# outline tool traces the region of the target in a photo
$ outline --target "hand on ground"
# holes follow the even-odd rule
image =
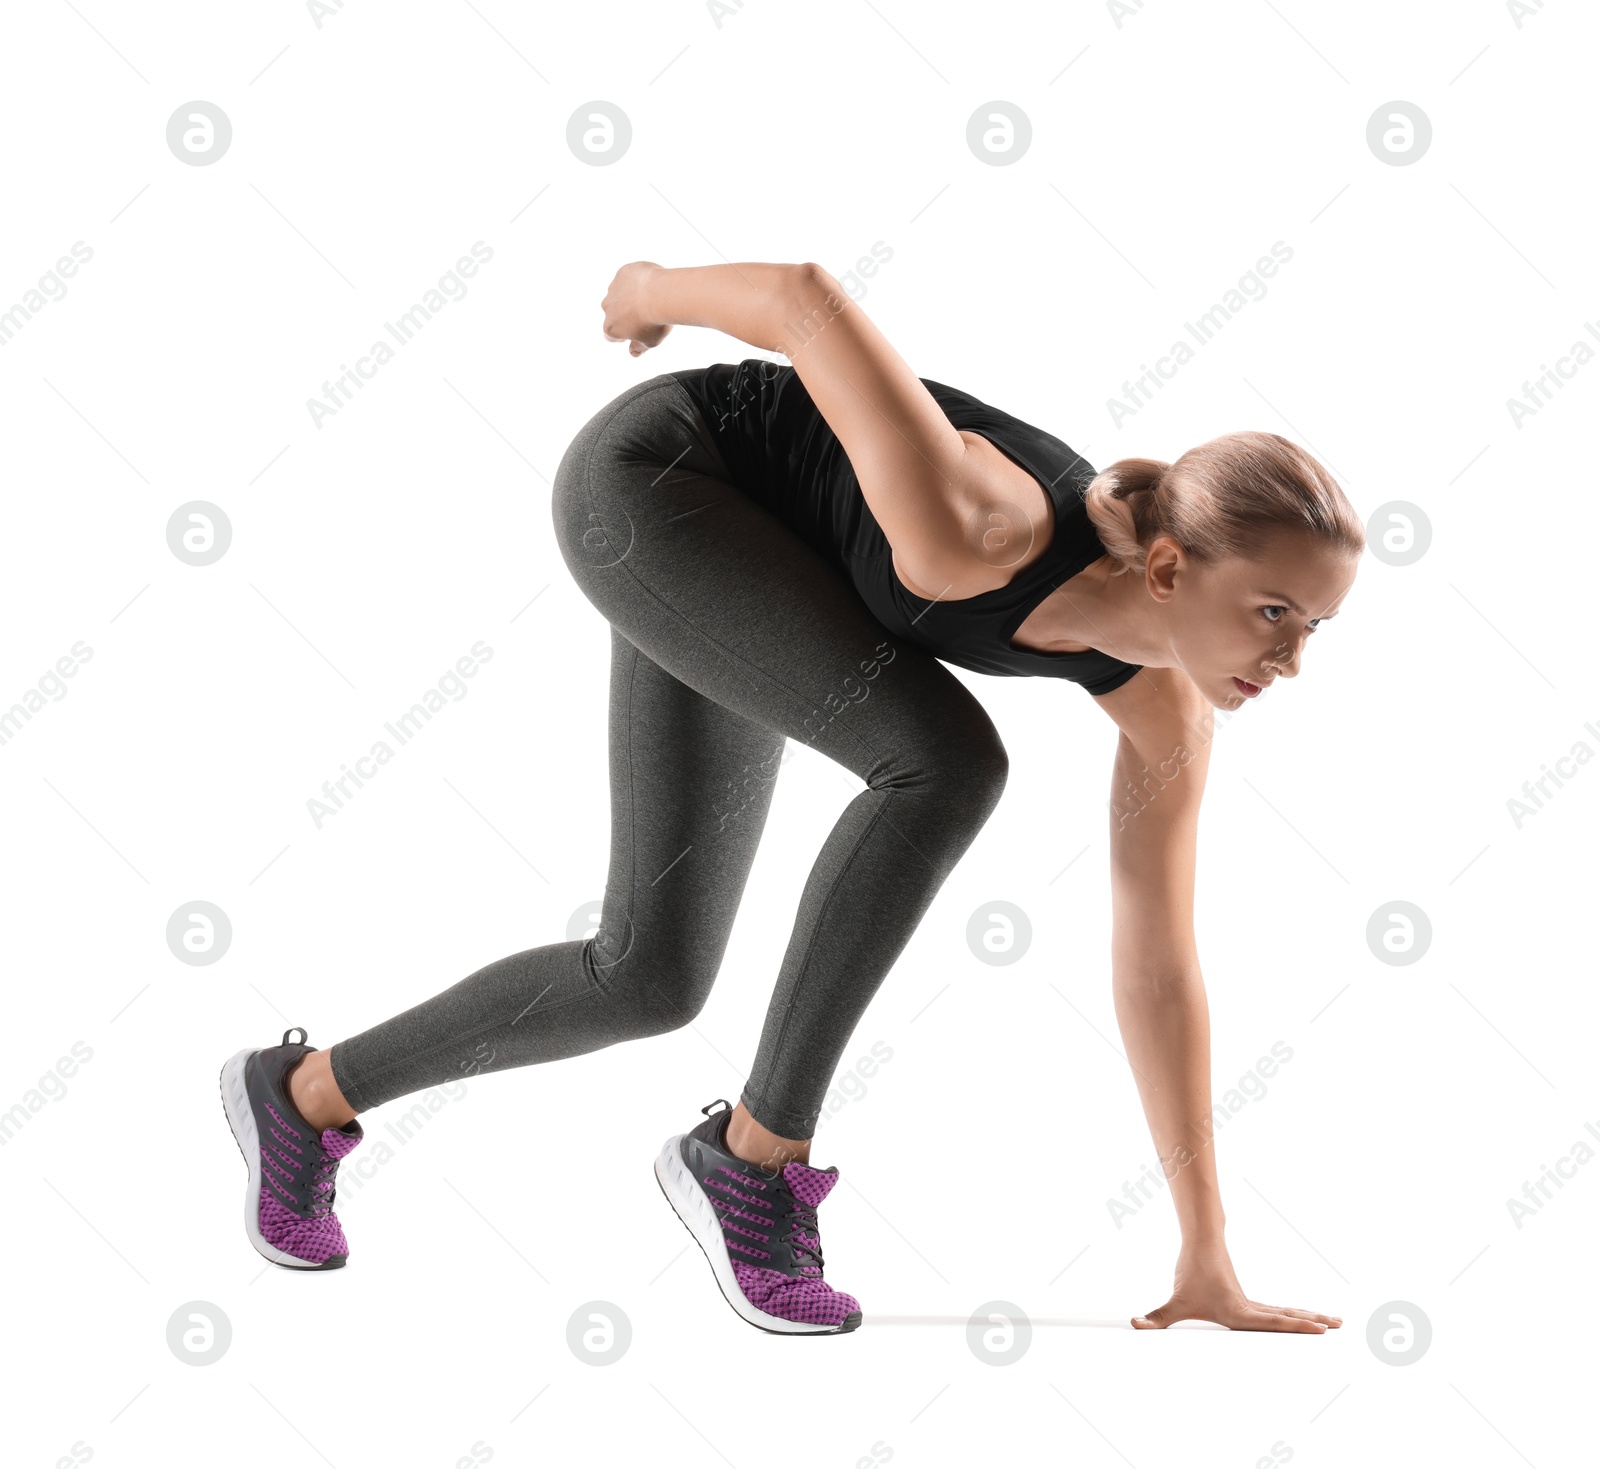
[[[1280,1307],[1254,1301],[1245,1296],[1225,1250],[1214,1249],[1180,1254],[1173,1293],[1164,1304],[1130,1322],[1137,1329],[1163,1329],[1185,1319],[1212,1321],[1231,1329],[1321,1334],[1342,1324],[1342,1318],[1299,1308]]]

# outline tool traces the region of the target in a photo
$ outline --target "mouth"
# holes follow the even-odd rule
[[[1233,682],[1241,694],[1250,699],[1258,697],[1263,690],[1265,685],[1245,680],[1235,676]]]

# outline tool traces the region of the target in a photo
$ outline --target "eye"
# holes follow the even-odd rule
[[[1270,613],[1287,613],[1288,609],[1282,605],[1274,604],[1260,608],[1264,616]],[[1315,631],[1323,619],[1315,618],[1307,621],[1307,631]],[[1277,625],[1282,621],[1282,617],[1267,616],[1268,624]]]

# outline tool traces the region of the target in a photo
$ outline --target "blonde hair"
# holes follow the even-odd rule
[[[1233,555],[1255,560],[1275,531],[1296,529],[1330,546],[1359,554],[1367,544],[1363,523],[1331,474],[1311,455],[1282,436],[1268,432],[1242,431],[1226,434],[1189,449],[1174,463],[1145,458],[1120,459],[1097,474],[1083,491],[1087,511],[1115,565],[1112,574],[1144,569],[1148,545],[1159,535],[1169,535],[1199,562],[1210,563]]]

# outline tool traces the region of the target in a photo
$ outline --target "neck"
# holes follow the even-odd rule
[[[1168,651],[1158,622],[1159,607],[1145,594],[1141,576],[1135,570],[1112,576],[1113,559],[1107,554],[1057,588],[1040,610],[1039,636],[1053,643],[1067,643],[1094,648],[1120,660],[1152,667],[1167,666]]]

